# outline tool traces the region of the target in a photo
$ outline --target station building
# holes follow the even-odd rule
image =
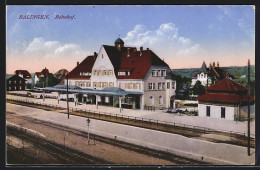
[[[77,86],[85,90],[84,94],[82,93],[77,94],[76,100],[88,103],[100,103],[105,105],[118,106],[119,104],[126,108],[141,109],[151,108],[155,109],[172,108],[174,107],[174,99],[176,87],[176,82],[169,66],[152,51],[148,48],[144,50],[141,46],[139,51],[134,47],[125,47],[122,39],[118,38],[115,42],[113,46],[107,45],[102,45],[99,52],[85,58],[82,62],[78,62],[75,68],[69,72],[67,81],[63,81],[65,86],[68,82],[69,86]],[[109,94],[108,92],[114,92]]]

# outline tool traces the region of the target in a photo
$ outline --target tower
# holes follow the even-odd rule
[[[119,52],[120,51],[122,51],[120,50],[124,47],[124,43],[122,39],[118,38],[115,42],[115,46]]]

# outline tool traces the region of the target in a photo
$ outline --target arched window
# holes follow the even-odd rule
[[[149,99],[151,107],[152,106],[154,105],[154,100],[153,96],[150,96]]]
[[[161,96],[159,96],[159,105],[162,105],[163,103],[163,97]]]

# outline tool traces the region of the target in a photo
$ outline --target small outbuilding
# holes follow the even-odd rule
[[[231,120],[241,120],[247,117],[248,111],[248,89],[233,81],[228,78],[224,78],[226,79],[221,80],[214,84],[206,88],[207,93],[196,98],[198,101],[198,116],[202,117],[206,117],[219,118]],[[255,101],[253,96],[250,96],[250,113],[253,114],[255,113],[254,101]]]

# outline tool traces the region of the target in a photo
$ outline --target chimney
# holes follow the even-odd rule
[[[142,55],[143,47],[140,47],[140,57]]]
[[[136,50],[138,49],[134,48],[134,52],[138,51]]]
[[[209,69],[210,71],[212,66],[210,62]]]
[[[79,64],[79,62],[77,62],[77,67]]]
[[[147,51],[149,51],[149,48],[147,48]]]
[[[127,48],[127,57],[131,56],[130,55],[130,48]]]
[[[219,69],[219,62],[217,62],[217,66]]]
[[[98,58],[97,57],[97,53],[95,51],[94,53],[94,59]]]

